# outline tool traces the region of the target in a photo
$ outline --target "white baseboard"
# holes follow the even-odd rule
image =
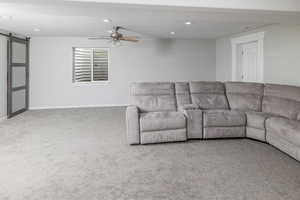
[[[60,109],[77,108],[85,108],[102,107],[125,107],[129,105],[127,104],[104,104],[100,105],[87,105],[71,106],[48,106],[34,107],[30,107],[29,110],[36,110],[53,109]]]
[[[7,116],[4,116],[0,117],[0,122],[1,122],[7,119]]]

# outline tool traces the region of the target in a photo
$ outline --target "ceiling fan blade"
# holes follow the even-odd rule
[[[127,32],[129,32],[129,34],[137,34],[141,36],[142,38],[146,38],[150,39],[157,38],[157,36],[147,33],[143,32],[144,31],[139,31],[132,29],[126,27],[126,28],[122,26],[118,26],[118,30],[122,30],[121,31],[123,30]]]
[[[118,39],[120,39],[121,40],[133,42],[139,42],[139,41],[138,37],[132,36],[124,36]]]
[[[95,37],[90,37],[87,39],[92,40],[104,40],[111,39],[111,37],[109,36],[99,36]]]

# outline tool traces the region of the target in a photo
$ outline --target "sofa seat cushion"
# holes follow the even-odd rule
[[[267,118],[266,123],[267,135],[271,134],[270,135],[278,137],[287,141],[300,147],[300,122],[295,120],[291,120],[284,118],[276,117],[272,117],[268,119]]]
[[[162,130],[177,129],[181,129],[186,127],[186,121],[183,113],[177,112],[150,112],[148,113],[141,113],[140,116],[140,130],[143,131],[155,131]]]
[[[250,127],[259,129],[264,130],[265,130],[265,120],[270,117],[274,117],[276,116],[268,113],[267,113],[251,111],[247,111],[249,112],[246,112],[247,122],[247,126]]]
[[[226,127],[241,126],[245,126],[246,124],[246,118],[244,113],[239,111],[229,110],[208,110],[204,111],[203,119],[204,127]]]

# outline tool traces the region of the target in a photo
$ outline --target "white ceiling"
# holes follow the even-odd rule
[[[300,11],[300,0],[65,0],[67,1],[88,2],[111,3],[133,4],[142,5],[147,5],[170,6],[193,7],[210,8],[219,8],[236,9],[257,10],[280,11]],[[28,1],[35,1],[33,0],[25,0]]]
[[[196,7],[168,6],[155,5],[157,6],[130,4],[113,4],[94,2],[75,2],[59,0],[48,0],[42,1],[26,0],[20,1],[10,0],[10,1],[0,1],[0,16],[11,16],[11,19],[0,19],[0,28],[25,35],[31,36],[77,36],[84,37],[102,35],[107,34],[107,30],[111,29],[112,25],[120,25],[144,34],[150,35],[154,37],[169,38],[215,38],[231,34],[245,31],[246,27],[250,29],[278,23],[300,24],[300,12],[247,10],[235,9],[206,8]],[[106,18],[112,19],[112,23],[108,24],[102,21]],[[187,26],[183,23],[186,21],[191,21],[193,25]],[[41,30],[38,32],[34,31],[35,27]],[[177,33],[174,35],[170,34],[171,30]],[[89,0],[80,0],[83,1],[91,1]]]

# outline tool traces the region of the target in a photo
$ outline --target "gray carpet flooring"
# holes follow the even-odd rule
[[[129,200],[251,200],[300,200],[300,163],[269,145],[247,139],[225,140],[193,141],[181,143],[130,146],[126,144],[125,131],[125,108],[89,108],[85,109],[76,109],[29,111],[12,119],[0,124],[0,200]]]

